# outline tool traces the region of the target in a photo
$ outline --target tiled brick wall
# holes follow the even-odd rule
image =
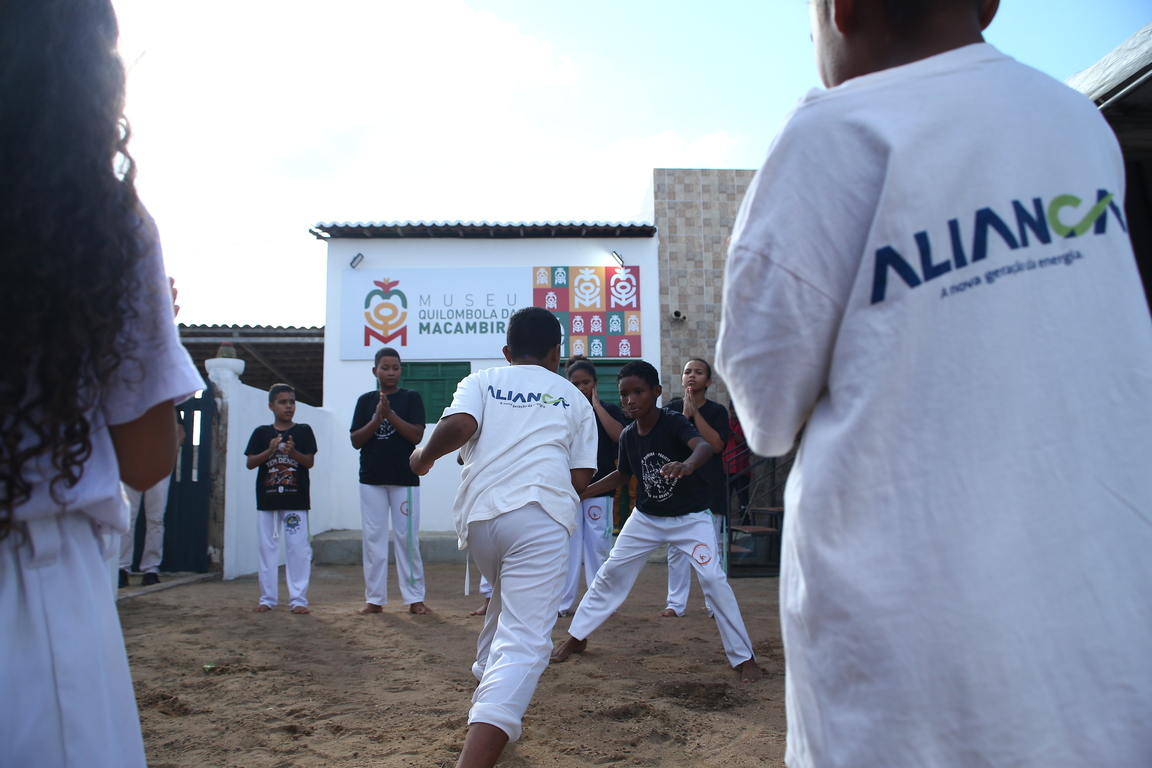
[[[751,170],[679,169],[655,169],[653,204],[659,240],[662,382],[666,401],[681,396],[680,371],[689,358],[699,356],[713,363],[721,314],[720,309],[727,241],[744,194],[755,172]],[[722,381],[716,376],[708,397],[727,406],[728,396]],[[674,320],[672,316],[677,309],[685,316],[685,320]]]

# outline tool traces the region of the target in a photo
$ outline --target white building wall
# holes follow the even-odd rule
[[[324,410],[330,413],[334,422],[331,453],[332,511],[324,518],[327,528],[313,527],[314,534],[331,529],[360,529],[357,451],[351,445],[348,434],[356,398],[375,387],[371,361],[341,359],[341,278],[358,252],[365,256],[356,269],[419,268],[442,269],[486,267],[585,266],[616,266],[611,251],[619,253],[627,266],[640,266],[641,333],[643,357],[660,371],[660,302],[657,237],[647,238],[563,238],[467,239],[431,238],[395,239],[331,239],[328,244],[324,377]],[[421,484],[421,529],[425,531],[453,531],[452,509],[459,482],[459,468],[451,455],[440,460]],[[473,371],[506,363],[501,354],[502,341],[487,349],[477,349],[469,362]],[[518,306],[530,306],[533,298],[527,293]]]

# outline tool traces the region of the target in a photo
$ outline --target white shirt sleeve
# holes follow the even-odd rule
[[[479,378],[479,373],[473,373],[461,380],[458,384],[451,404],[443,411],[441,419],[457,413],[465,413],[473,416],[477,424],[476,436],[480,434],[484,421],[484,390]]]
[[[598,465],[597,457],[598,447],[598,434],[596,416],[590,405],[587,405],[585,416],[580,420],[579,426],[573,440],[570,452],[570,469],[590,468],[596,469]]]
[[[146,252],[137,265],[137,288],[129,302],[134,315],[128,318],[121,335],[121,347],[124,357],[102,398],[101,410],[104,421],[110,425],[124,424],[138,418],[151,408],[164,401],[178,403],[205,387],[203,380],[180,341],[174,319],[172,299],[164,266],[158,237],[153,220],[144,212],[140,238],[146,241]]]

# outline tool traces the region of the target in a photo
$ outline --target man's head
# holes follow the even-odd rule
[[[399,353],[394,348],[384,347],[377,351],[374,358],[373,374],[379,381],[381,388],[388,392],[392,391],[398,385],[402,369]]]
[[[992,21],[1000,0],[809,0],[811,25],[817,65],[822,80],[827,87],[834,87],[851,78],[912,62],[965,45],[982,41],[981,31]]]
[[[279,383],[273,385],[269,391],[269,407],[273,414],[277,423],[290,424],[293,418],[296,406],[295,390],[289,384]]]
[[[527,307],[518,310],[511,315],[508,322],[506,339],[507,345],[504,349],[505,356],[513,365],[527,363],[542,365],[555,373],[558,369],[561,338],[561,328],[558,319],[548,310],[538,307]]]

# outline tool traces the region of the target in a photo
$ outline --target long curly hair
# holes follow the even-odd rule
[[[30,460],[49,455],[55,475],[49,485],[55,499],[60,488],[77,484],[91,453],[91,424],[87,416],[129,350],[117,342],[131,311],[125,299],[139,288],[134,269],[145,251],[133,163],[126,147],[130,132],[124,115],[125,69],[117,51],[118,26],[110,0],[0,0],[0,293],[0,360],[0,539],[14,530],[13,510],[31,497],[32,485],[26,476]]]

